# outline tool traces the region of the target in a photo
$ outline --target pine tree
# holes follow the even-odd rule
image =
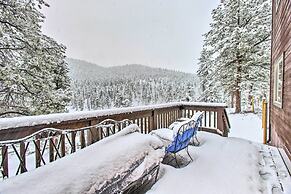
[[[247,98],[246,96],[256,93],[260,93],[265,92],[268,85],[268,81],[270,54],[271,14],[271,6],[269,0],[226,0],[213,11],[212,16],[213,21],[210,25],[211,29],[205,36],[205,42],[204,49],[201,53],[199,75],[202,79],[202,84],[206,83],[205,89],[213,92],[218,99],[222,100],[224,95],[220,94],[226,94],[228,99],[234,96],[236,112],[240,112],[242,98]],[[224,91],[219,94],[212,91]]]
[[[60,112],[64,111],[70,99],[70,81],[67,75],[68,71],[67,65],[65,61],[65,47],[59,44],[51,38],[41,33],[41,24],[44,20],[44,16],[39,10],[44,6],[49,6],[42,0],[0,0],[0,65],[1,69],[0,74],[0,116],[12,116],[16,114],[25,115],[45,114],[55,112]]]

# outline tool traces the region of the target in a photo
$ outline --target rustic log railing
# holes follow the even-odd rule
[[[167,104],[129,108],[125,108],[75,113],[54,114],[41,116],[36,116],[6,119],[0,119],[0,170],[2,178],[7,178],[41,166],[72,153],[121,130],[131,123],[135,123],[141,128],[141,132],[146,134],[158,128],[166,128],[177,119],[183,117],[190,117],[198,111],[204,112],[201,130],[218,134],[222,136],[227,136],[230,127],[224,104],[194,103],[169,103]],[[113,123],[112,119],[122,122]]]

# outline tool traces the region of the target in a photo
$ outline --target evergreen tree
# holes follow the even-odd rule
[[[69,92],[70,82],[68,75],[67,77],[68,69],[65,60],[65,47],[59,44],[51,38],[41,33],[41,24],[44,20],[44,16],[39,10],[44,6],[49,6],[42,0],[0,0],[0,65],[1,69],[0,74],[0,115],[5,117],[17,114],[24,115],[44,114],[48,113],[64,111],[69,101],[70,91]]]
[[[212,98],[211,94],[214,94],[217,99],[223,101],[225,96],[229,99],[234,95],[236,112],[240,112],[242,98],[249,98],[249,95],[265,92],[268,87],[269,64],[270,58],[270,45],[271,23],[271,2],[268,0],[226,0],[213,11],[212,16],[213,21],[210,25],[211,29],[205,36],[205,44],[200,59],[200,67],[198,73],[204,90],[202,99]]]

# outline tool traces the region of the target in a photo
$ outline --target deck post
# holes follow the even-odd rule
[[[65,140],[65,136],[63,133],[60,137],[60,139],[61,143],[60,141],[61,149],[61,155],[63,158],[66,154]]]
[[[266,144],[267,142],[267,104],[266,99],[263,99],[262,106],[262,121],[263,137],[263,143]]]
[[[3,169],[1,169],[3,177],[3,178],[7,177],[7,178],[9,177],[8,164],[8,146],[4,146],[6,145],[2,146],[1,154],[2,156],[2,161],[0,161],[2,165],[3,166],[0,166]]]
[[[55,138],[53,137],[52,136],[49,140],[49,162],[53,162],[55,158],[54,147],[53,145],[55,141]]]
[[[41,158],[40,153],[36,150],[40,150],[40,136],[38,135],[36,136],[35,145],[35,162],[36,168],[40,167],[41,165]]]
[[[217,129],[223,132],[223,136],[225,136],[225,131],[223,127],[224,126],[223,121],[223,110],[219,109],[218,108],[217,115]]]
[[[93,128],[91,128],[87,130],[87,136],[86,137],[87,141],[85,142],[87,142],[87,146],[91,145],[93,142]],[[89,119],[87,127],[88,126],[92,126],[93,124],[94,123],[90,120]]]
[[[89,144],[92,144],[98,141],[98,129],[96,127],[92,127],[90,130],[92,134],[91,137],[91,143]],[[92,120],[90,124],[92,125],[90,126],[94,125],[93,126],[97,124],[98,123],[97,120]]]
[[[152,114],[150,118],[150,127],[149,132],[153,130],[157,129],[157,114],[155,110],[152,110]]]
[[[22,142],[20,144],[20,159],[22,160],[22,164],[20,170],[21,173],[23,173],[27,171],[26,168],[26,155],[25,144],[26,143]]]
[[[186,109],[182,106],[180,106],[178,110],[178,118],[184,117],[183,116],[183,110],[184,110]]]

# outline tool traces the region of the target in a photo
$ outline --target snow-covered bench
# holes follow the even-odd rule
[[[15,177],[10,178],[0,183],[0,194],[25,193],[51,193],[49,194],[58,193],[122,193],[132,190],[136,182],[141,182],[154,177],[149,173],[157,170],[160,163],[164,156],[163,144],[159,139],[150,135],[140,134],[138,126],[134,124],[127,127],[121,131],[90,146],[47,165]]]

